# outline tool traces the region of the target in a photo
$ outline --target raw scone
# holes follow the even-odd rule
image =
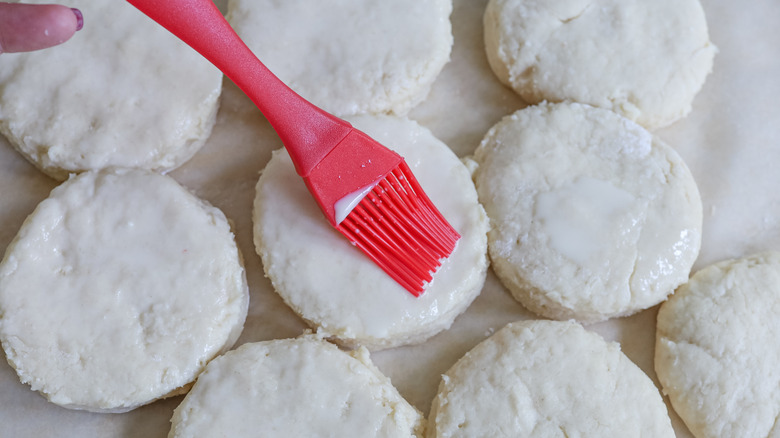
[[[678,289],[658,312],[655,357],[655,368],[664,392],[668,395],[675,410],[697,438],[778,437],[780,433],[777,419],[780,414],[780,367],[780,350],[777,346],[780,332],[780,252],[766,252],[743,258],[716,263],[695,273],[689,282]]]
[[[683,117],[690,112],[692,102],[711,70],[716,49],[710,42],[704,12],[698,0],[490,0],[484,15],[485,44],[489,62],[497,77],[530,104],[545,101],[575,101],[610,109],[650,129],[662,127]]]
[[[0,268],[0,338],[8,361],[22,380],[54,403],[68,408],[107,412],[121,412],[186,390],[210,359],[231,347],[241,333],[248,308],[248,289],[240,256],[228,223],[222,212],[195,197],[171,178],[142,170],[87,171],[58,186],[28,217],[7,250]]]
[[[454,228],[462,235],[453,254],[445,261],[421,297],[416,298],[395,282],[327,222],[301,179],[295,172],[288,154],[283,150],[276,151],[258,181],[253,215],[255,244],[267,275],[285,302],[313,327],[349,346],[361,345],[375,349],[420,342],[451,325],[456,316],[465,310],[479,293],[485,281],[487,266],[487,218],[477,199],[477,195],[468,170],[449,148],[424,128],[411,120],[387,116],[358,116],[350,120],[355,126],[404,157],[426,193]]]
[[[608,342],[574,322],[544,321],[540,320],[511,323],[471,350],[443,375],[438,393],[433,402],[429,419],[428,438],[574,437],[675,437],[662,397],[652,382],[620,349],[619,344]]]
[[[4,56],[0,66],[0,131],[19,152],[49,176],[63,181],[72,173],[115,166],[163,171],[175,168],[195,154],[210,134],[216,118],[223,75],[192,49],[124,1],[97,2],[90,0],[69,0],[66,5],[81,9],[87,21],[85,27],[64,44],[47,50]],[[48,3],[52,0],[31,0],[30,3]]]
[[[236,31],[261,60],[285,83],[305,98],[324,109],[339,116],[369,113],[389,113],[403,115],[427,96],[431,85],[449,59],[453,41],[450,20],[453,0],[408,0],[380,1],[350,0],[229,0],[227,18]]]
[[[346,353],[331,344],[309,335],[295,339],[277,340],[246,344],[210,362],[184,400],[174,412],[169,438],[184,438],[224,436],[233,438],[252,437],[280,438],[339,437],[384,438],[423,438],[425,424],[422,414],[404,400],[391,383],[372,363],[365,348]]]
[[[494,271],[516,299],[530,310],[548,318],[593,322],[630,314],[657,304],[687,279],[701,246],[702,206],[696,185],[687,167],[674,150],[636,124],[610,111],[580,104],[544,104],[526,108],[506,117],[489,131],[476,151],[474,158],[478,164],[475,180],[480,199],[490,219],[489,250]]]

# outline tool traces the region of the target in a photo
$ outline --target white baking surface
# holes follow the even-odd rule
[[[780,84],[780,9],[776,0],[754,0],[750,2],[703,0],[712,39],[719,48],[713,73],[694,102],[692,113],[685,119],[657,133],[678,150],[689,165],[699,185],[704,205],[704,230],[702,250],[695,269],[716,261],[768,249],[780,250]],[[254,106],[233,84],[226,80],[218,122],[208,143],[192,160],[170,175],[221,209],[234,221],[239,245],[244,254],[251,293],[251,304],[246,326],[239,343],[299,335],[305,327],[272,290],[252,245],[251,209],[257,175],[280,142]],[[481,15],[487,0],[456,0],[452,18],[455,41],[452,58],[436,82],[428,99],[410,115],[431,130],[460,156],[470,155],[488,128],[505,115],[523,106],[522,102],[492,76],[483,51]],[[513,300],[491,273],[483,291],[466,313],[457,319],[452,328],[420,346],[406,347],[374,353],[373,359],[412,404],[427,413],[442,373],[476,343],[509,322],[534,317]],[[165,438],[168,432],[170,415],[181,397],[158,402],[125,414],[95,414],[58,408],[20,383],[11,367],[0,360],[0,438],[79,437]],[[19,156],[5,140],[0,138],[0,249],[6,248],[25,218],[56,184]],[[587,327],[620,344],[626,354],[658,383],[652,368],[656,307],[635,315]],[[669,411],[678,437],[691,436],[679,418]],[[224,12],[225,1],[216,1]]]

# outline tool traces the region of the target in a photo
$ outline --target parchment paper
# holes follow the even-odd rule
[[[728,0],[703,0],[712,39],[719,49],[713,72],[695,101],[692,113],[685,119],[656,133],[677,149],[689,165],[699,185],[704,204],[704,232],[702,250],[694,270],[716,261],[768,249],[780,249],[780,173],[777,169],[780,158],[780,8],[778,0],[753,0],[741,3]],[[192,160],[170,175],[221,209],[234,221],[239,247],[244,254],[252,302],[240,343],[297,335],[307,327],[282,302],[263,275],[261,263],[253,248],[251,230],[251,207],[258,174],[280,143],[253,104],[231,83],[226,80],[217,124],[207,144]],[[430,129],[460,156],[470,155],[490,125],[525,104],[495,79],[484,56],[481,16],[487,0],[456,0],[452,18],[455,41],[451,60],[437,80],[427,101],[409,115]],[[514,301],[491,272],[483,291],[466,313],[459,317],[451,329],[418,346],[376,352],[371,357],[410,402],[427,414],[441,375],[470,348],[508,322],[535,317]],[[125,414],[96,414],[64,409],[52,404],[20,383],[12,367],[0,360],[0,438],[79,437],[164,438],[168,433],[170,415],[182,397],[160,401]],[[6,248],[25,218],[56,184],[20,157],[4,139],[0,139],[0,249]],[[587,327],[621,344],[623,351],[657,383],[653,367],[656,307],[629,317]],[[678,437],[692,436],[670,407],[670,415]],[[225,1],[216,2],[225,11]]]

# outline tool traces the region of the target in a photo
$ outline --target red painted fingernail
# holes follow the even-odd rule
[[[73,12],[77,19],[77,26],[76,31],[83,29],[84,21],[82,12],[78,9],[74,8],[71,8],[72,12]]]

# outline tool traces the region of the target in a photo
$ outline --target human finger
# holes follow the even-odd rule
[[[46,48],[63,43],[83,26],[83,17],[80,11],[62,5],[46,4],[0,3],[0,53],[9,52],[21,52],[32,51]]]

